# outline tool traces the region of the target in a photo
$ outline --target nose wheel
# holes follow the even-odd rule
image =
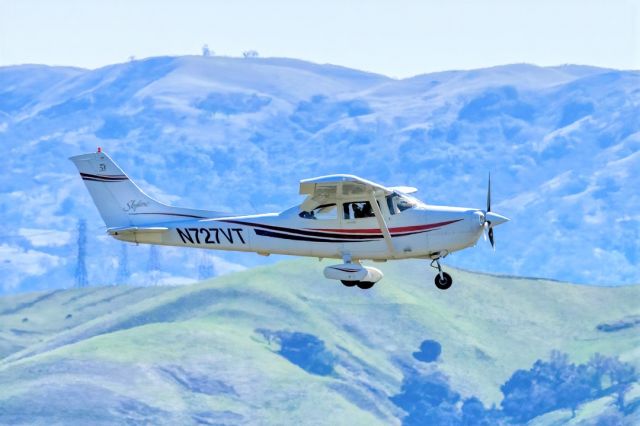
[[[437,288],[441,290],[446,290],[452,286],[453,282],[452,277],[447,273],[443,271],[440,263],[439,259],[434,259],[431,264],[432,267],[438,269],[438,273],[435,277],[434,282]]]
[[[448,273],[444,272],[441,273],[443,274],[437,274],[434,280],[436,287],[441,290],[446,290],[451,287],[452,283],[453,283],[452,278]]]

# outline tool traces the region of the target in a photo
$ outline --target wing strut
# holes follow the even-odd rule
[[[394,244],[392,238],[385,221],[381,210],[379,206],[375,196],[375,192],[372,191],[370,194],[370,203],[383,235],[388,248],[392,256],[395,254]]]

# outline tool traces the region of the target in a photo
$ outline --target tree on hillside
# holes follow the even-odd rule
[[[205,57],[209,57],[214,53],[209,49],[208,44],[204,44],[202,48],[202,56]]]
[[[407,412],[407,416],[403,419],[403,425],[423,425],[427,424],[450,425],[460,424],[460,420],[456,405],[460,398],[459,394],[451,389],[445,375],[439,372],[435,372],[424,375],[417,371],[409,371],[403,380],[402,386],[399,394],[395,395],[390,398],[393,403]]]
[[[461,408],[462,417],[461,420],[462,425],[467,426],[493,426],[501,423],[500,419],[502,416],[500,412],[494,409],[487,410],[481,401],[477,397],[473,396],[464,401]]]
[[[614,358],[604,357],[597,354],[586,364],[575,365],[569,362],[567,355],[553,350],[549,361],[537,360],[529,370],[517,370],[501,387],[504,397],[501,404],[505,414],[518,422],[526,422],[538,416],[557,409],[570,408],[575,416],[578,406],[590,400],[607,395],[615,394],[617,398],[616,402],[620,411],[624,406],[624,396],[630,386],[638,377],[633,367]]]
[[[517,370],[500,388],[504,396],[499,410],[494,406],[487,409],[477,397],[469,396],[460,403],[461,395],[451,388],[445,375],[437,371],[435,361],[439,355],[440,343],[425,339],[419,351],[412,353],[415,359],[429,363],[425,372],[410,368],[406,370],[399,393],[389,398],[393,403],[405,411],[404,425],[436,424],[441,425],[489,425],[524,424],[537,417],[559,409],[571,409],[574,417],[578,408],[585,403],[609,395],[615,395],[617,410],[613,409],[604,420],[624,417],[624,396],[632,384],[638,381],[638,374],[634,368],[615,357],[608,357],[596,354],[585,364],[570,363],[567,353],[552,351],[548,360],[537,360],[529,370]]]
[[[247,50],[242,53],[244,58],[257,58],[259,55],[259,53],[255,50]]]
[[[610,358],[607,364],[607,374],[609,377],[611,384],[611,389],[616,395],[616,405],[621,412],[624,408],[624,398],[631,385],[639,379],[638,375],[632,365],[622,362],[616,357]]]

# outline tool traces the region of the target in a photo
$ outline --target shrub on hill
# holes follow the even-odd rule
[[[276,352],[292,363],[310,373],[323,376],[333,373],[336,360],[336,356],[325,347],[324,341],[311,334],[299,332],[281,331],[275,331],[259,329],[256,331],[264,336],[270,343],[275,342],[279,344],[281,348]]]
[[[426,363],[433,362],[437,360],[441,353],[441,344],[434,340],[424,340],[420,347],[420,351],[414,352],[413,357],[418,360]]]

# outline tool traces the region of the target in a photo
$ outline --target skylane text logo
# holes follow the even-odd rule
[[[146,207],[148,205],[146,202],[138,200],[130,200],[123,209],[124,212],[135,212],[138,208],[142,207]]]

